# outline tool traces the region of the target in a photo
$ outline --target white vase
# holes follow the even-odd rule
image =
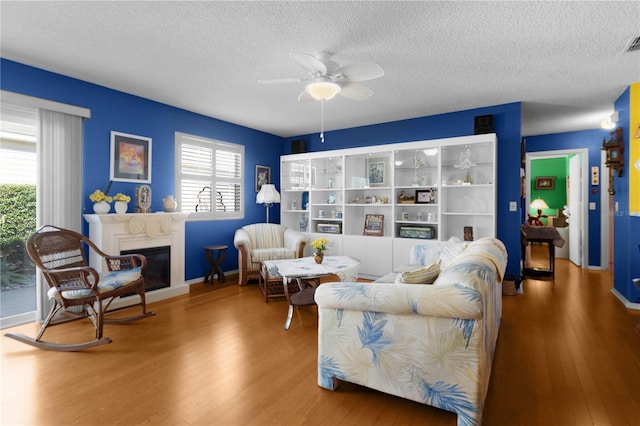
[[[175,200],[173,195],[169,195],[163,199],[163,205],[165,212],[172,212],[176,209],[177,205],[177,200]]]
[[[115,211],[118,214],[125,214],[127,211],[128,207],[128,203],[123,201],[116,201],[114,205]]]
[[[111,208],[110,204],[105,201],[101,201],[93,204],[93,209],[96,214],[104,214],[109,213],[109,212]]]

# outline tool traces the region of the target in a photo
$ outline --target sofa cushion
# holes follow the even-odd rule
[[[251,252],[252,262],[257,263],[267,260],[291,259],[295,258],[295,250],[279,247],[281,248],[267,248],[253,249]]]
[[[98,289],[99,293],[105,293],[129,284],[141,278],[142,274],[142,267],[136,267],[131,269],[118,271],[108,271],[99,274]],[[79,299],[92,296],[93,292],[89,289],[80,289],[78,290],[72,290],[64,291],[63,294],[66,299]],[[47,293],[49,299],[59,298],[59,290],[55,287],[51,287]],[[93,276],[89,276],[88,281],[93,282]]]
[[[418,284],[432,284],[436,279],[440,271],[440,261],[433,264],[409,271],[404,272],[397,274],[395,283]]]

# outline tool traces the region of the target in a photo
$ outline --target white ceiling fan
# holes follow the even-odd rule
[[[303,53],[290,53],[291,59],[297,63],[309,73],[309,78],[286,78],[270,80],[258,80],[263,84],[274,84],[307,82],[305,89],[298,97],[298,102],[304,102],[316,100],[324,101],[329,100],[338,94],[353,100],[365,100],[374,93],[371,89],[360,82],[376,79],[384,75],[383,69],[376,63],[363,63],[341,66],[331,59],[332,54],[328,52],[320,52],[315,55]]]

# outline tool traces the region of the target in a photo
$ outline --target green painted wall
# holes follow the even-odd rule
[[[557,214],[557,209],[562,209],[567,203],[566,181],[568,173],[568,169],[569,157],[558,157],[560,158],[539,159],[531,161],[531,179],[530,184],[531,192],[531,201],[540,198],[544,200],[550,209],[543,209],[543,214],[554,216]],[[550,190],[536,190],[535,177],[552,176],[556,179],[554,189]],[[537,209],[530,209],[530,215],[537,215]],[[542,221],[546,222],[544,218]]]

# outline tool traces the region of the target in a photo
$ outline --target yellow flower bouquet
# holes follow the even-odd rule
[[[324,238],[314,240],[311,244],[312,248],[317,252],[323,252],[329,248],[330,242],[328,239]]]
[[[89,197],[92,202],[96,203],[104,201],[110,204],[113,200],[113,198],[105,194],[100,190],[95,190]]]
[[[117,193],[113,198],[114,201],[122,201],[128,203],[129,203],[131,199],[130,197],[126,195],[121,193]]]

